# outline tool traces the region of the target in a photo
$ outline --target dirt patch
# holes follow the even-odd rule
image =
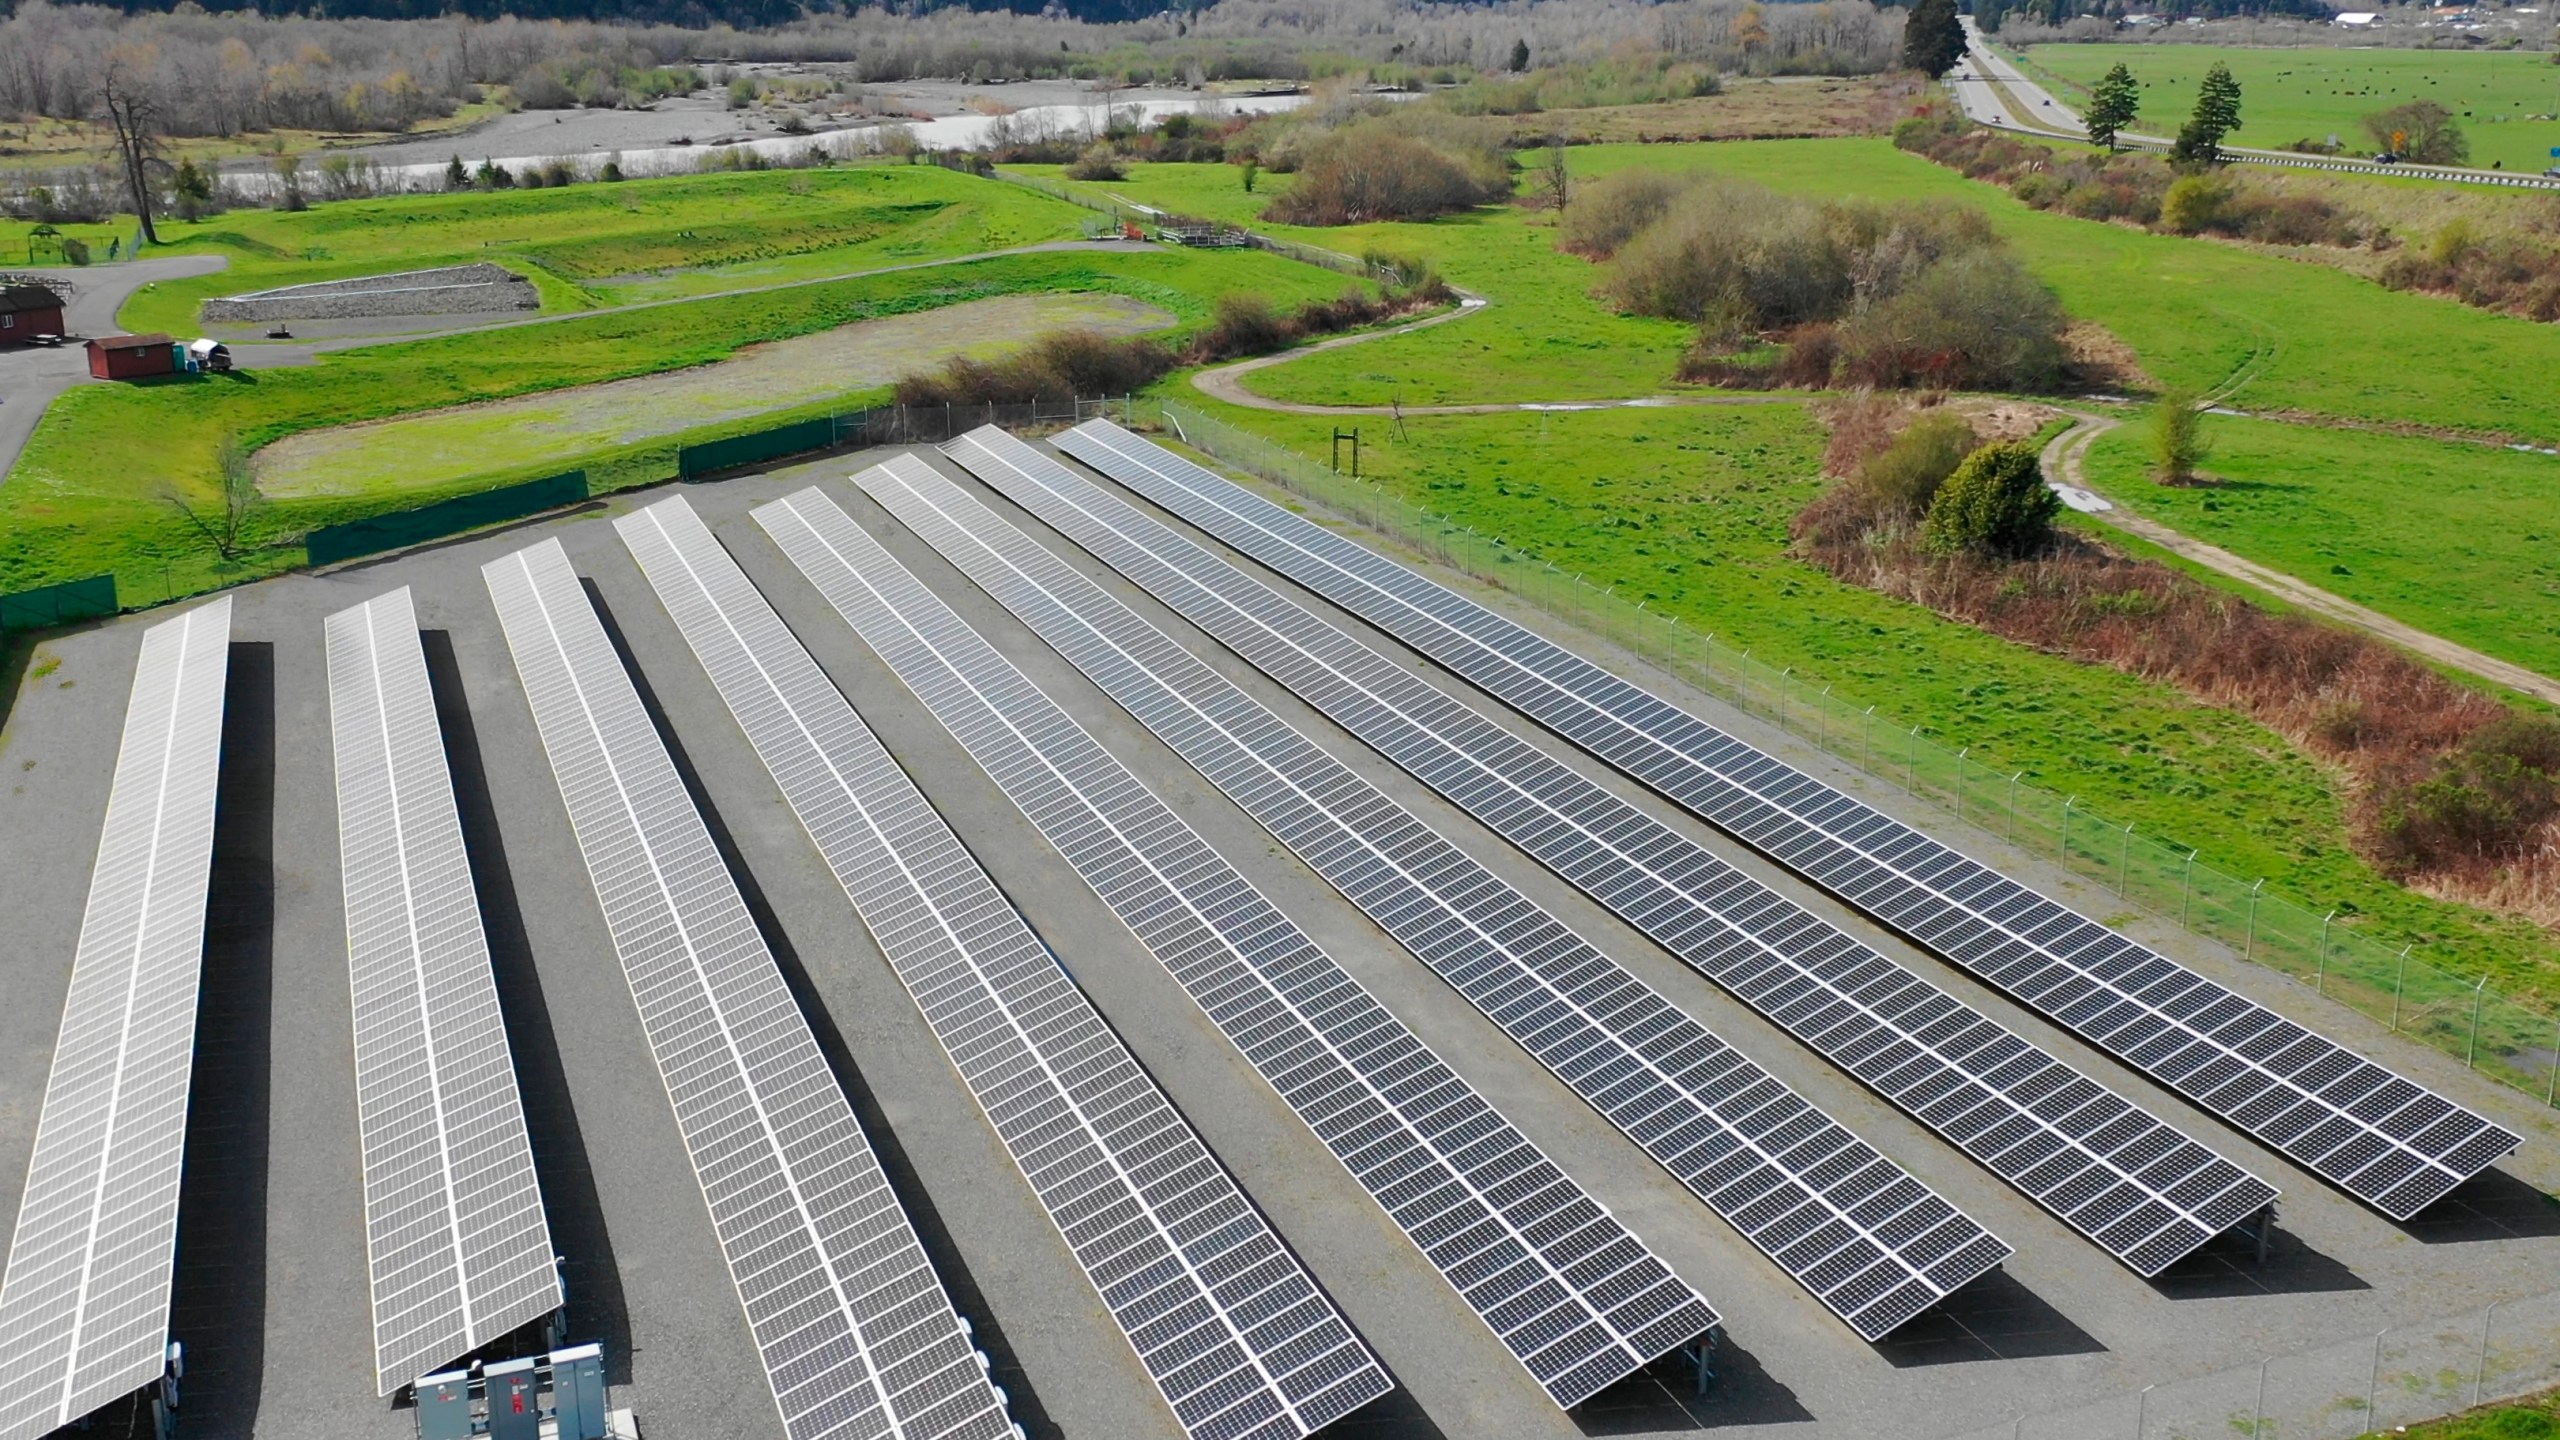
[[[1001,297],[868,321],[746,349],[721,362],[663,373],[296,434],[267,447],[255,457],[261,490],[277,498],[378,493],[386,489],[430,489],[497,470],[554,462],[566,467],[597,451],[872,390],[958,355],[995,353],[1043,332],[1077,326],[1119,336],[1166,328],[1176,316],[1122,296],[1076,294]]]
[[[2070,366],[2092,384],[2103,388],[2156,391],[2159,383],[2144,370],[2132,348],[2099,323],[2076,319],[2064,330],[2062,340]]]

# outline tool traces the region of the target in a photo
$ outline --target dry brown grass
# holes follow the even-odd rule
[[[1534,144],[1559,133],[1575,144],[1869,136],[1887,134],[1896,119],[1908,112],[1921,87],[1907,75],[1727,80],[1722,94],[1651,103],[1506,116],[1514,145]]]

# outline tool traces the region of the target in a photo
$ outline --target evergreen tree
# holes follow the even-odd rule
[[[2242,90],[2227,65],[2217,62],[2209,69],[2201,85],[2193,114],[2177,135],[2171,157],[2178,162],[2213,164],[2220,160],[2220,143],[2228,134],[2241,128],[2240,106]]]
[[[172,178],[171,191],[180,218],[191,221],[201,218],[211,207],[213,190],[210,177],[189,159],[182,159]]]
[[[1509,57],[1508,68],[1512,73],[1519,73],[1528,70],[1530,58],[1530,48],[1524,37],[1516,40]]]
[[[1966,46],[1955,0],[1916,0],[1906,20],[1902,61],[1906,68],[1917,70],[1933,78],[1944,76],[1963,56]]]
[[[469,173],[457,153],[450,158],[444,177],[447,191],[458,191],[467,187],[470,183]]]
[[[2051,534],[2051,522],[2060,509],[2060,499],[2043,481],[2036,447],[2032,443],[2010,442],[1986,445],[1966,458],[1940,486],[1925,522],[1922,539],[1926,548],[1942,554],[1971,553],[1998,556],[2023,556],[2041,548]]]
[[[2005,19],[2007,7],[2005,0],[1975,0],[1973,11],[1978,28],[1985,34],[1998,34]]]
[[[2095,84],[2084,118],[2090,140],[2114,151],[2118,134],[2135,120],[2139,109],[2139,86],[2125,65],[2119,61]]]

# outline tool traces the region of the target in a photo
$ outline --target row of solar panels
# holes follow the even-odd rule
[[[1384,1392],[1385,1373],[759,593],[680,498],[625,516],[616,527],[1187,1433],[1305,1435]],[[1560,1406],[1710,1331],[1716,1314],[1109,754],[831,502],[813,490],[754,515],[793,562],[944,723]],[[2010,1247],[1678,1009],[1084,576],[910,455],[856,478],[1865,1338],[1879,1338],[1987,1269]],[[1854,941],[1363,644],[1002,431],[963,437],[952,457],[2145,1275],[2263,1216],[2276,1190],[1965,1004]],[[789,1434],[1011,1434],[1002,1396],[969,1342],[556,541],[486,567],[487,581]],[[1104,422],[1069,432],[1061,448],[1389,631],[1776,857],[1994,979],[2028,957],[2081,983],[2049,1008],[2105,1044],[2090,996],[2133,1003],[2153,1028],[2118,1051],[2388,1213],[2403,1216],[2513,1148],[2515,1137],[1974,865],[1393,563]],[[385,1393],[561,1303],[421,654],[405,591],[333,617],[328,630],[379,1375]],[[53,1082],[0,1303],[0,1440],[36,1436],[148,1381],[164,1344],[171,1239],[217,747],[227,602],[153,628],[146,641]]]

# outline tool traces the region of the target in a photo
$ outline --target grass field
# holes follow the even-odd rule
[[[2560,1440],[2560,1392],[2546,1392],[2514,1404],[2491,1406],[2438,1421],[2410,1426],[2394,1434],[2405,1434],[2409,1440]]]
[[[276,498],[362,494],[380,489],[384,475],[399,475],[404,489],[444,490],[489,471],[493,465],[568,469],[592,453],[825,402],[891,385],[909,372],[962,355],[986,356],[1012,348],[1025,337],[1073,327],[1124,336],[1175,324],[1173,313],[1123,296],[1087,293],[1008,295],[876,319],[762,345],[713,364],[293,434],[257,452],[260,490]]]
[[[2127,426],[2098,440],[2089,458],[2091,479],[2110,496],[2187,534],[2224,546],[2456,642],[2549,674],[2560,675],[2560,506],[2554,505],[2560,462],[2549,456],[2407,438],[2216,417],[2205,423],[2214,450],[2205,467],[2226,483],[2214,488],[2162,488],[2148,481],[2146,438],[2139,426]]]
[[[579,310],[838,274],[861,268],[972,254],[1079,235],[1090,214],[1020,187],[996,185],[934,166],[867,164],[830,169],[717,174],[544,190],[399,197],[323,204],[302,212],[244,211],[163,226],[164,253],[214,253],[229,258],[221,273],[156,285],[128,300],[118,319],[128,330],[192,333],[202,300],[264,288],[442,265],[496,260],[532,278],[548,311]],[[0,229],[0,257],[23,240],[23,225]]]
[[[104,571],[149,572],[156,586],[164,562],[177,591],[273,571],[299,559],[298,549],[268,551],[249,569],[221,570],[160,495],[166,484],[202,500],[218,492],[217,448],[227,434],[257,446],[296,432],[708,364],[749,345],[820,332],[859,321],[1008,295],[1083,293],[1118,295],[1169,311],[1186,325],[1205,321],[1218,294],[1249,288],[1287,304],[1340,292],[1342,276],[1256,252],[1185,251],[1151,247],[1121,256],[1056,251],[1006,257],[336,353],[312,366],[75,389],[57,401],[0,489],[0,589],[16,589]],[[496,436],[477,475],[442,486],[409,489],[407,470],[393,463],[364,493],[278,503],[263,522],[270,533],[285,534],[557,468],[528,450],[511,452]],[[798,410],[865,404],[882,388],[874,382]],[[719,432],[733,433],[794,414],[778,410]]]
[[[2234,143],[2274,149],[2335,134],[2358,154],[2375,149],[2361,122],[2364,116],[2411,100],[2432,99],[2454,113],[2470,138],[2472,163],[2536,172],[2554,163],[2549,154],[2560,138],[2560,75],[2545,53],[2337,48],[2262,49],[2174,44],[2052,44],[2027,49],[2025,60],[2063,83],[2058,98],[2078,104],[2091,83],[2121,62],[2142,82],[2141,115],[2134,129],[2171,135],[2192,109],[2200,80],[2212,63],[2228,64],[2241,85],[2243,126]]]
[[[1373,428],[1363,468],[1388,489],[1715,635],[1728,644],[1901,719],[1975,755],[2155,836],[2174,837],[2225,868],[2334,905],[2377,933],[2428,940],[2436,958],[2494,970],[2506,984],[2553,987],[2549,942],[2529,925],[2422,898],[2380,877],[2351,851],[2332,777],[2280,737],[2228,712],[2188,701],[2170,688],[2018,646],[1921,609],[1839,581],[1787,555],[1787,521],[1817,492],[1822,430],[1801,405],[1409,417],[1401,440]],[[1334,420],[1203,404],[1221,419],[1321,457]]]

